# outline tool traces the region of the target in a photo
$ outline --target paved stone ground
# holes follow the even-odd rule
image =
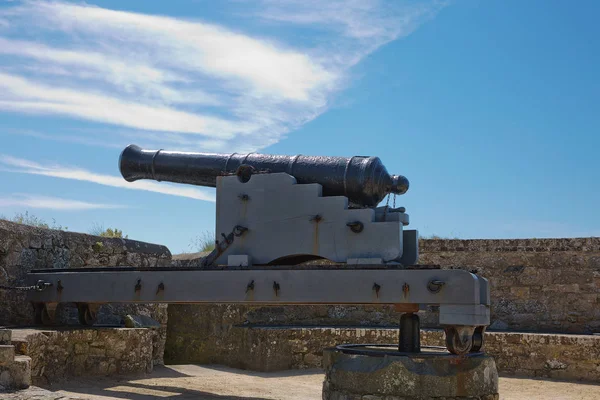
[[[98,378],[80,378],[42,388],[33,387],[27,390],[13,393],[0,393],[0,399],[21,400],[70,400],[75,399],[98,400],[121,400],[125,399],[138,400],[163,399],[236,400],[273,400],[277,399],[294,400],[321,400],[321,387],[324,377],[321,370],[297,370],[272,373],[256,373],[215,366],[180,365],[182,366],[156,367],[151,375],[118,379]],[[507,400],[536,399],[541,400],[593,400],[600,399],[600,385],[541,380],[500,377],[500,399]]]

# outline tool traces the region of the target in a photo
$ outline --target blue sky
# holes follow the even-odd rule
[[[214,228],[214,189],[146,181],[127,184],[120,176],[117,166],[119,153],[129,142],[148,148],[216,152],[252,151],[281,154],[379,156],[391,173],[406,175],[412,184],[408,193],[395,199],[411,215],[411,226],[425,235],[471,238],[563,237],[600,236],[600,84],[599,3],[595,1],[405,1],[228,0],[126,1],[78,2],[0,1],[0,180],[0,214],[9,216],[25,211],[83,233],[97,224],[121,229],[132,238],[167,245],[173,253],[189,250],[191,239]]]

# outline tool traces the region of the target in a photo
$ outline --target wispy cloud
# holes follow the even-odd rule
[[[154,106],[125,101],[117,98],[91,93],[87,93],[39,83],[21,77],[0,73],[0,89],[2,89],[4,99],[0,101],[0,109],[45,114],[63,114],[87,119],[100,122],[107,122],[133,128],[173,132],[201,134],[226,138],[230,138],[237,134],[248,132],[252,128],[251,124],[240,123],[236,124],[225,120],[179,111],[168,107]]]
[[[122,208],[126,207],[121,205],[94,203],[81,201],[47,196],[23,194],[13,194],[6,196],[0,196],[0,207],[22,207],[71,211],[77,211],[99,209],[108,209]]]
[[[0,164],[4,165],[3,170],[18,173],[30,174],[88,182],[114,187],[135,190],[141,190],[208,201],[214,201],[214,194],[192,187],[188,187],[184,185],[173,185],[148,181],[126,182],[122,177],[99,174],[75,167],[59,165],[43,165],[33,161],[0,154]]]
[[[324,2],[317,0],[259,0],[260,9],[256,11],[256,15],[266,20],[295,24],[307,28],[318,29],[321,35],[325,32],[330,33],[325,36],[330,46],[334,43],[338,51],[334,53],[334,60],[346,67],[352,65],[377,48],[400,37],[406,36],[413,32],[419,25],[436,14],[447,2],[443,0],[421,1],[350,0],[332,0]]]
[[[159,135],[161,147],[170,147],[235,151],[256,150],[276,142],[290,131],[315,118],[329,108],[332,96],[347,84],[349,68],[387,42],[408,34],[440,7],[435,1],[412,4],[398,1],[357,0],[324,2],[313,0],[261,1],[248,3],[249,11],[244,17],[283,24],[282,29],[291,24],[308,32],[318,28],[315,40],[299,43],[284,35],[271,38],[208,22],[114,10],[59,1],[27,1],[0,9],[0,54],[0,110],[41,115],[58,115],[95,122],[104,126],[130,128],[129,135],[119,135],[111,142],[127,144],[133,136],[142,146],[157,142],[150,137]]]

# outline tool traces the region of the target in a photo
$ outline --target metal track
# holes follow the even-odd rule
[[[68,268],[58,269],[54,268],[46,269],[34,269],[29,272],[32,274],[37,274],[42,273],[47,274],[77,272],[96,272],[157,271],[197,271],[220,270],[243,270],[247,271],[278,270],[290,270],[294,271],[305,270],[354,270],[358,269],[381,270],[436,270],[442,268],[438,265],[418,265],[404,266],[400,264],[374,264],[370,265],[360,264],[337,264],[331,263],[323,264],[315,263],[295,266],[285,265],[255,265],[248,267],[218,265],[203,267],[198,266],[180,267],[128,267],[124,266],[118,267],[96,267]]]

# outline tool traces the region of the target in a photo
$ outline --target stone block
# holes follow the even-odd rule
[[[157,328],[161,326],[161,324],[155,320],[147,316],[143,315],[127,315],[124,317],[125,327],[130,328]]]
[[[511,287],[510,290],[511,294],[515,296],[517,298],[522,299],[529,298],[530,294],[530,288],[526,286],[517,286],[515,287]]]
[[[89,347],[88,343],[75,343],[74,346],[74,353],[77,355],[81,354],[85,354],[88,352],[89,348]]]
[[[0,345],[0,365],[4,366],[9,364],[13,362],[14,361],[15,353],[15,349],[13,345]]]
[[[33,268],[73,268],[94,265],[110,266],[113,249],[123,250],[121,261],[123,265],[128,254],[142,255],[131,259],[137,263],[129,265],[136,267],[147,265],[150,259],[155,265],[158,260],[170,260],[171,255],[166,247],[130,240],[96,237],[79,233],[48,230],[0,220],[0,250],[3,256],[0,260],[0,283],[13,285],[22,283],[25,274]],[[0,325],[20,326],[31,325],[33,321],[33,311],[24,293],[14,292],[9,294],[0,293]],[[99,324],[118,324],[123,314],[119,313],[116,322],[103,318],[99,318]],[[96,243],[101,243],[108,252],[93,253],[92,246]],[[59,318],[59,324],[77,323],[77,312],[73,318],[68,314],[69,322]],[[132,305],[132,313],[141,313],[135,309],[145,305]],[[73,306],[64,307],[71,313]],[[0,344],[9,344],[3,343],[0,336]]]
[[[323,399],[350,398],[357,396],[362,399],[369,398],[385,398],[385,396],[394,396],[411,399],[422,398],[442,398],[447,399],[462,398],[479,399],[498,396],[498,372],[493,358],[487,355],[464,357],[444,355],[424,357],[419,355],[403,356],[388,355],[384,357],[366,355],[346,354],[336,349],[327,349],[323,352],[328,354],[323,365],[326,375],[327,389],[323,393]]]
[[[4,329],[0,328],[0,345],[7,345],[11,344],[12,335],[12,331],[9,329]]]
[[[543,287],[542,291],[545,292],[568,293],[578,293],[579,291],[579,284],[552,284]]]
[[[317,368],[322,366],[322,357],[312,353],[310,353],[305,355],[303,360],[307,367],[312,368]]]
[[[36,383],[57,382],[72,376],[104,376],[125,373],[145,373],[152,370],[154,341],[161,339],[155,335],[156,331],[145,329],[105,328],[62,329],[55,330],[15,329],[13,333],[18,340],[28,344],[21,347],[27,356],[32,357],[32,377]]]
[[[30,357],[24,356],[16,356],[13,362],[8,365],[0,366],[0,385],[6,389],[13,390],[27,389],[31,384],[31,361]]]

